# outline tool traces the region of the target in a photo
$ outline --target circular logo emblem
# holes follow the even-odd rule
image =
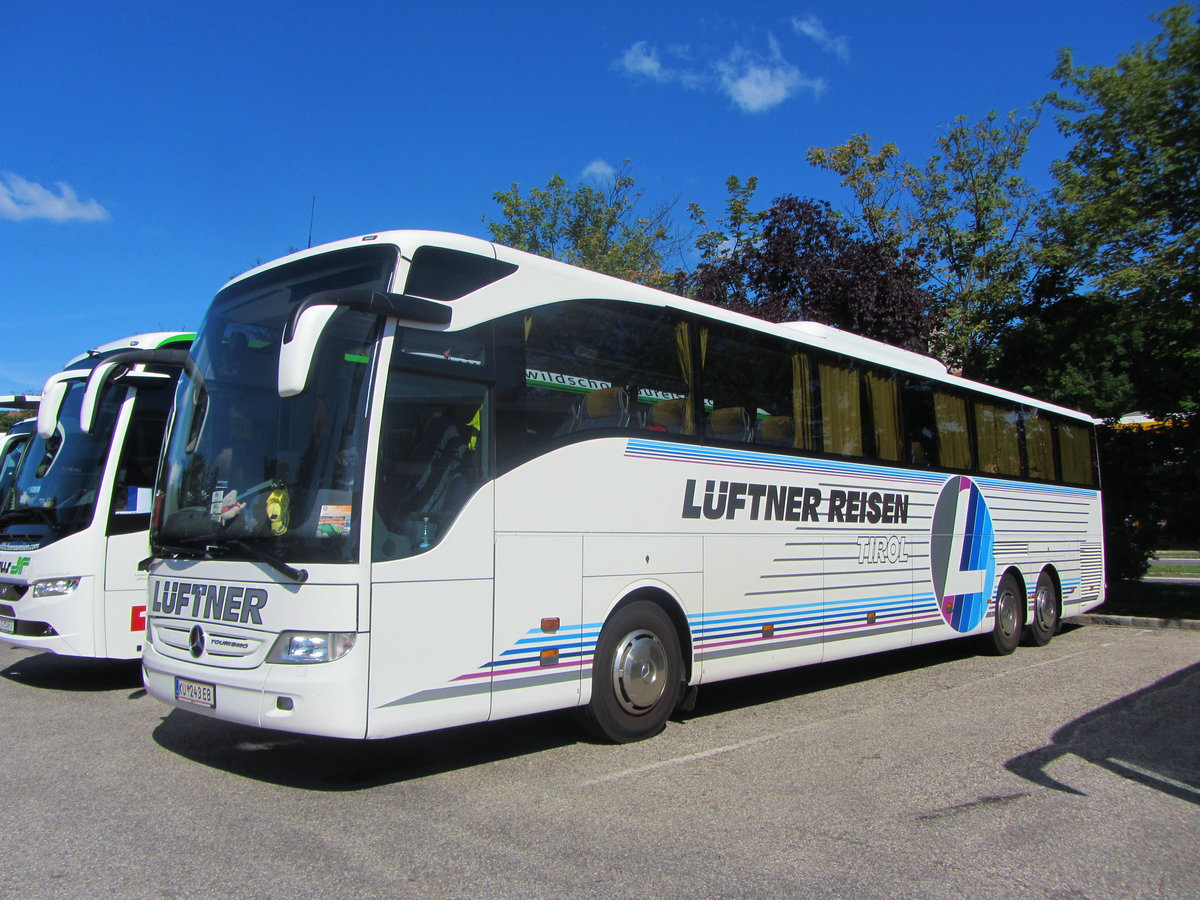
[[[930,563],[935,595],[943,620],[958,632],[967,633],[980,626],[988,607],[995,573],[995,535],[991,516],[984,497],[975,483],[967,476],[953,476],[945,483],[937,500],[932,521]]]
[[[192,657],[198,658],[203,654],[205,647],[205,635],[203,630],[198,624],[191,629],[189,636],[189,646]]]

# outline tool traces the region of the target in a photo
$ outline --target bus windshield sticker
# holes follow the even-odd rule
[[[352,505],[321,505],[317,529],[318,536],[325,537],[345,536],[350,534],[352,530]]]

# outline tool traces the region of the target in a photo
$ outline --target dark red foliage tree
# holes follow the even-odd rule
[[[861,239],[853,226],[839,218],[827,203],[787,196],[780,197],[761,215],[759,231],[754,240],[698,266],[693,275],[693,293],[697,299],[775,322],[802,320],[816,321],[918,352],[927,352],[930,334],[935,325],[930,316],[930,297],[920,286],[920,275],[914,254],[901,251],[884,242]]]

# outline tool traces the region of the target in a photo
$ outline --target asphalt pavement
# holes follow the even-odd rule
[[[966,640],[703,686],[694,713],[671,720],[664,734],[645,742],[617,747],[583,740],[568,713],[556,713],[373,743],[313,739],[236,726],[169,709],[143,693],[137,665],[72,660],[0,646],[0,896],[27,898],[593,897],[1068,898],[1186,897],[1200,894],[1200,631],[1070,624],[1046,648],[1020,647],[1011,657],[980,657]]]

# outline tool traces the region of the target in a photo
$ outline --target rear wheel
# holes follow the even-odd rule
[[[1057,631],[1060,612],[1058,591],[1052,576],[1047,572],[1041,572],[1037,582],[1033,614],[1027,634],[1031,643],[1038,646],[1043,646],[1048,643]]]
[[[680,698],[683,668],[679,640],[673,623],[660,606],[648,601],[636,601],[618,610],[603,627],[596,648],[593,664],[591,701],[582,711],[584,725],[594,736],[620,743],[642,740],[661,732]]]
[[[995,622],[992,631],[985,635],[981,636],[980,643],[983,652],[993,655],[1004,655],[1012,653],[1020,642],[1024,612],[1024,597],[1018,582],[1011,574],[1005,574],[1001,579],[997,592],[996,603]]]

